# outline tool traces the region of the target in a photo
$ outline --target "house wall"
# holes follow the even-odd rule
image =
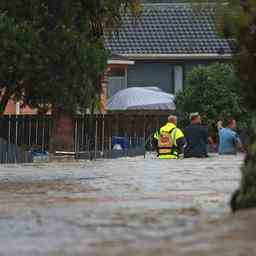
[[[18,114],[25,115],[32,115],[37,114],[37,110],[36,109],[32,109],[28,106],[23,106],[21,103],[18,108],[16,101],[10,100],[9,101],[5,109],[4,114],[5,115],[14,115]]]
[[[169,93],[174,93],[174,66],[179,65],[183,67],[184,81],[188,72],[191,71],[195,67],[199,65],[207,65],[218,62],[220,61],[216,60],[198,60],[192,61],[194,60],[182,61],[175,61],[136,61],[134,65],[129,66],[128,69],[127,87],[133,87],[156,86]],[[226,62],[228,61],[223,61]]]

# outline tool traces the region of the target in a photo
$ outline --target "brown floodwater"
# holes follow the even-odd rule
[[[235,256],[256,255],[255,241],[256,235],[255,211],[244,212],[234,215],[230,213],[229,202],[232,193],[239,185],[242,156],[228,156],[224,157],[214,156],[207,159],[165,160],[158,160],[149,154],[146,159],[141,157],[110,160],[41,164],[0,166],[0,255],[15,255],[22,256],[47,255],[51,256],[68,255],[97,255],[101,256],[116,255],[136,255],[140,256],[167,255],[209,256],[214,255]]]

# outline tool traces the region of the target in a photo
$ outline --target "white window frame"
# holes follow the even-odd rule
[[[183,91],[184,87],[184,69],[182,65],[175,65],[173,68],[173,79],[174,87],[173,85],[174,90],[174,94],[176,94],[181,91]]]

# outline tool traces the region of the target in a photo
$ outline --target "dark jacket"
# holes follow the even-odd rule
[[[184,157],[188,158],[189,157],[207,157],[208,155],[207,144],[208,146],[208,131],[207,127],[204,126],[199,124],[190,124],[189,126],[185,128],[184,132],[187,143],[187,145],[184,152]]]

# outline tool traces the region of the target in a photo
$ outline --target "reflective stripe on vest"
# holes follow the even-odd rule
[[[178,157],[178,148],[176,142],[177,127],[174,127],[171,131],[167,132],[170,134],[172,141],[173,145],[172,147],[168,147],[162,146],[164,147],[158,147],[158,156],[169,156],[167,155]],[[161,137],[161,133],[160,131],[160,135]]]

